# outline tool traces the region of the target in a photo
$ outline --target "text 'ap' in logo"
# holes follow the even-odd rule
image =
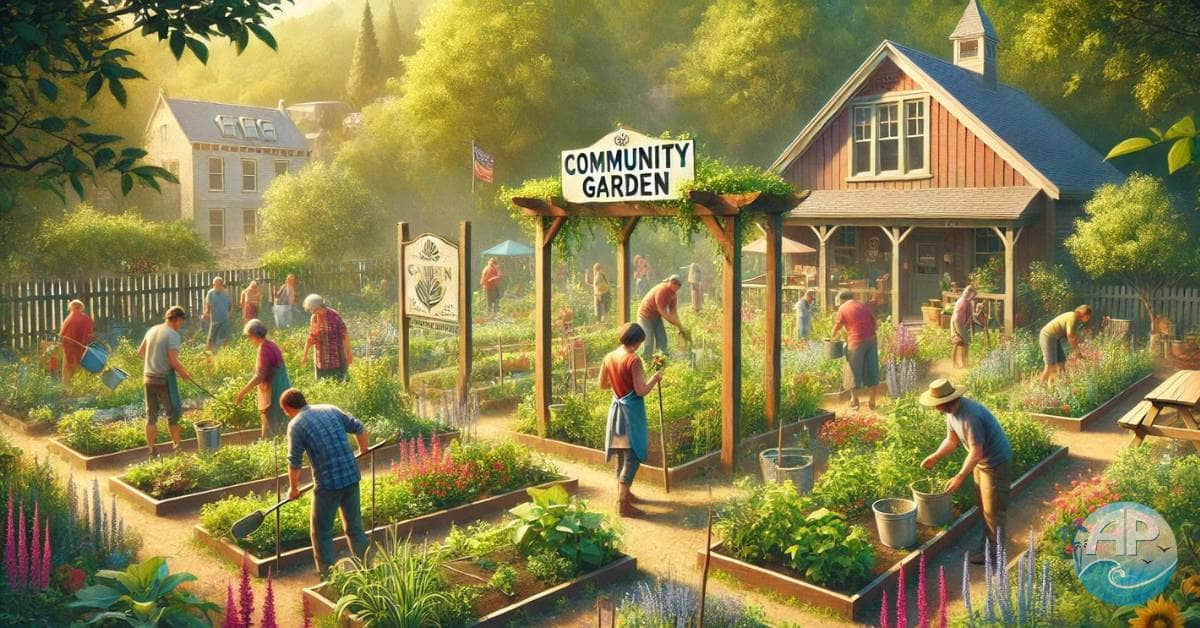
[[[1177,564],[1177,547],[1174,534],[1168,523],[1152,508],[1133,502],[1117,502],[1101,507],[1088,516],[1075,535],[1073,546],[1076,573],[1087,590],[1103,602],[1117,606],[1140,605],[1161,593],[1171,579]]]

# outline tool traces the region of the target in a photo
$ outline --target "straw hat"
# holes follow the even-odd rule
[[[921,394],[919,401],[921,405],[928,407],[935,407],[956,400],[964,395],[966,389],[960,388],[956,388],[948,379],[939,379],[932,381],[929,385],[928,390]]]

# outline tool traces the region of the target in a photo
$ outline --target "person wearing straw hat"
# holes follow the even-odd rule
[[[261,437],[265,438],[272,433],[278,433],[280,427],[286,424],[286,417],[280,405],[280,397],[291,385],[282,352],[278,345],[266,337],[268,332],[265,324],[257,319],[251,319],[245,324],[243,332],[252,344],[258,345],[258,351],[255,375],[235,396],[235,403],[240,405],[246,394],[253,389],[257,389],[257,404],[261,420]]]
[[[175,450],[179,449],[182,442],[179,421],[182,414],[182,403],[178,388],[177,376],[193,382],[192,377],[179,359],[179,352],[182,344],[179,330],[187,318],[185,309],[177,305],[168,309],[161,324],[151,327],[146,333],[138,349],[138,354],[144,358],[143,379],[147,419],[145,434],[150,458],[156,454],[155,448],[157,441],[157,421],[160,411],[165,412],[168,419],[168,430]]]
[[[667,334],[664,321],[669,322],[679,329],[685,340],[689,339],[678,315],[677,295],[682,285],[679,275],[672,275],[648,291],[641,302],[637,315],[637,321],[646,334],[644,353],[645,359],[650,359],[656,351],[668,352]]]
[[[957,474],[945,483],[944,491],[951,493],[957,491],[969,476],[973,478],[975,501],[983,515],[986,539],[995,547],[997,542],[1004,542],[998,536],[1004,529],[1010,493],[1010,469],[1012,450],[1004,430],[993,414],[980,402],[963,397],[965,390],[944,379],[937,379],[930,383],[928,389],[918,398],[921,405],[935,409],[945,416],[946,435],[939,447],[922,461],[921,466],[930,471],[939,460],[949,455],[961,444],[967,451],[967,456]],[[971,563],[980,564],[984,562],[983,541],[970,556]]]
[[[82,357],[87,344],[91,341],[94,329],[94,321],[84,313],[84,303],[79,300],[72,300],[68,305],[69,314],[63,321],[60,331],[60,335],[64,341],[62,345],[63,358],[62,373],[62,380],[65,388],[69,388],[75,372],[79,369]]]
[[[317,379],[331,378],[345,381],[347,374],[347,370],[353,359],[349,337],[345,324],[337,311],[327,306],[320,295],[310,294],[303,301],[304,310],[311,313],[309,333],[303,350],[302,363],[307,363],[310,351],[315,349],[315,367]]]
[[[877,322],[870,308],[856,299],[853,293],[845,289],[838,294],[839,306],[831,336],[835,337],[844,328],[847,336],[845,354],[847,363],[845,385],[850,390],[851,400],[850,408],[856,411],[859,407],[859,392],[864,389],[869,391],[868,407],[874,410],[880,377],[877,331]]]
[[[969,360],[969,350],[971,323],[974,307],[974,299],[977,293],[973,285],[968,285],[956,301],[950,323],[951,327],[952,353],[952,367],[967,368]]]

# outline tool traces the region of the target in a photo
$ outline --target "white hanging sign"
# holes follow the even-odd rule
[[[459,313],[459,254],[457,245],[437,235],[425,234],[404,245],[403,262],[405,283],[406,315],[442,324],[458,325]]]
[[[684,184],[695,179],[695,153],[693,140],[666,140],[654,138],[633,131],[620,129],[605,136],[589,147],[562,151],[561,156],[561,180],[564,199],[577,203],[670,200],[679,198]]]

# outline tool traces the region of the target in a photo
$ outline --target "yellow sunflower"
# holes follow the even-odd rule
[[[1187,595],[1200,598],[1200,574],[1193,575],[1183,580],[1180,587],[1181,592]]]
[[[1185,622],[1183,615],[1175,604],[1165,599],[1160,596],[1148,602],[1146,606],[1136,610],[1136,617],[1128,621],[1132,628],[1184,628]]]

